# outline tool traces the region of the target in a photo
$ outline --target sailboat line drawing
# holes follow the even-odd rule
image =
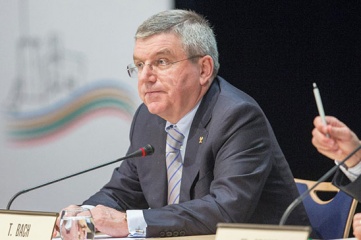
[[[130,123],[132,117],[138,104],[134,92],[128,85],[118,79],[101,78],[89,81],[87,75],[88,58],[84,52],[66,49],[61,36],[55,31],[47,36],[45,40],[29,34],[29,22],[27,18],[27,1],[20,1],[19,6],[19,13],[20,35],[17,41],[15,49],[16,73],[5,100],[5,116],[7,120],[6,133],[9,141],[18,145],[28,145],[47,143],[58,138],[78,126],[83,125],[85,120],[106,116],[116,116]]]
[[[30,37],[21,37],[18,41],[16,47],[16,76],[6,100],[7,110],[19,112],[29,110],[44,104],[49,104],[68,94],[76,88],[85,83],[86,75],[86,59],[83,53],[66,50],[57,35],[52,35],[49,39],[45,51],[42,43],[38,38]]]

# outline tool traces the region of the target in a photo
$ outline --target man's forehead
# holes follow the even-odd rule
[[[150,37],[143,39],[137,39],[134,50],[134,58],[144,57],[144,56],[148,57],[167,56],[177,55],[181,52],[183,52],[183,48],[181,43],[178,37],[173,34],[163,34],[161,35],[155,35],[154,37]]]
[[[172,50],[168,48],[163,48],[165,49],[155,50],[153,52],[153,50],[145,52],[146,57],[153,57],[170,56],[175,55],[175,51],[172,51]],[[138,51],[134,51],[134,58],[139,58],[144,57],[144,55],[143,53]]]

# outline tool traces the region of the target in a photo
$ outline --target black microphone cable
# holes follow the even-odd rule
[[[13,196],[8,203],[7,206],[6,210],[10,210],[11,205],[14,200],[20,195],[33,190],[52,184],[72,177],[95,170],[96,169],[104,167],[114,163],[128,159],[134,157],[143,157],[154,154],[154,148],[152,145],[148,144],[147,145],[130,154],[123,157],[104,164],[99,165],[73,174],[57,179],[40,185],[20,191]]]

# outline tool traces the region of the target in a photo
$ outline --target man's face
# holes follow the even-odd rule
[[[173,62],[189,58],[182,48],[181,40],[175,34],[158,34],[142,39],[137,39],[135,44],[134,55],[134,64],[145,63],[144,69],[138,73],[138,92],[140,97],[147,107],[150,112],[158,115],[164,119],[173,123],[177,122],[194,107],[204,94],[204,87],[200,81],[200,77],[202,70],[201,57],[190,60],[186,60],[171,64],[161,69],[149,64],[166,61]]]

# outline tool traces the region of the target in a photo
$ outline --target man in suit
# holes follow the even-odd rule
[[[324,125],[320,117],[319,116],[314,119],[314,125],[315,127],[312,132],[313,137],[312,142],[319,152],[333,160],[337,164],[348,156],[352,152],[360,146],[361,142],[355,133],[345,124],[333,116],[326,116],[327,125]],[[348,160],[345,163],[336,173],[333,179],[333,184],[359,201],[361,201],[361,150],[359,150]],[[361,213],[359,213],[354,216],[353,226],[354,234],[358,239],[361,239]]]
[[[134,63],[128,66],[129,76],[138,78],[138,92],[143,102],[135,113],[130,132],[130,146],[128,152],[132,152],[149,143],[155,147],[155,154],[141,159],[132,159],[124,161],[114,172],[109,182],[98,192],[85,201],[82,205],[91,205],[96,228],[102,232],[114,236],[123,237],[129,235],[153,237],[207,234],[214,234],[218,222],[278,224],[283,213],[288,206],[298,195],[293,176],[266,117],[254,99],[231,85],[217,74],[219,67],[217,46],[213,31],[205,19],[194,12],[182,10],[170,10],[154,15],[139,26],[135,36]],[[303,206],[299,206],[291,215],[287,224],[309,225]],[[178,163],[177,170],[181,169],[181,178],[173,186],[173,175],[178,175],[178,171],[169,172],[174,161]],[[168,165],[168,159],[174,149],[173,162]]]

